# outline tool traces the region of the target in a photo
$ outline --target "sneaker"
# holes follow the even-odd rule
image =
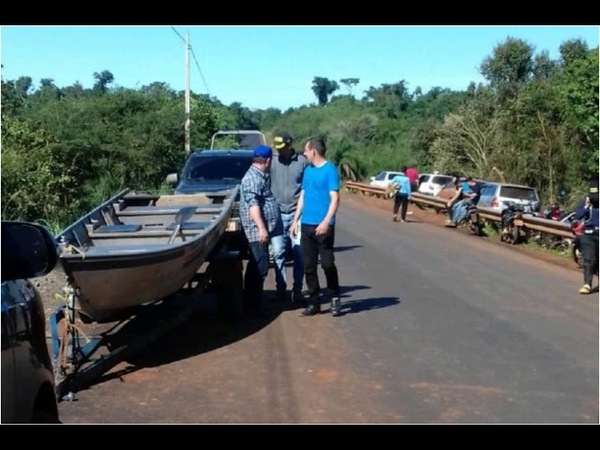
[[[591,287],[589,284],[585,284],[579,289],[579,293],[582,294],[590,294],[591,292]]]
[[[397,222],[397,217],[395,214],[393,217],[393,222]]]
[[[340,316],[341,314],[341,299],[338,297],[332,299],[331,306],[331,312],[334,317]]]

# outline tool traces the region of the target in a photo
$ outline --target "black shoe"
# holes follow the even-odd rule
[[[311,304],[305,308],[301,314],[303,315],[301,316],[313,316],[318,314],[321,312],[320,307],[319,305]]]
[[[287,301],[288,299],[287,291],[285,290],[280,290],[282,291],[277,291],[276,295],[273,299],[273,301],[280,303],[283,303]]]

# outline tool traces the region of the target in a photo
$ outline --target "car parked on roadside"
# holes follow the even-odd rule
[[[506,209],[510,203],[516,203],[524,206],[525,212],[527,214],[539,213],[540,207],[540,200],[536,189],[529,186],[508,183],[494,182],[485,182],[480,185],[480,192],[481,194],[478,206],[489,208],[499,213]]]
[[[441,189],[449,183],[447,182],[451,182],[453,177],[450,175],[435,173],[429,173],[421,174],[419,178],[417,192],[423,194],[428,195],[437,196]]]
[[[369,186],[370,185],[374,187],[386,188],[390,185],[394,177],[401,175],[401,172],[395,171],[381,171],[376,175],[370,178]]]
[[[41,225],[27,222],[2,221],[2,233],[1,312],[2,322],[1,419],[2,423],[60,423],[55,385],[54,371],[46,339],[46,322],[43,304],[38,291],[28,279],[45,275],[51,272],[57,263],[57,253],[55,239],[47,229]]]

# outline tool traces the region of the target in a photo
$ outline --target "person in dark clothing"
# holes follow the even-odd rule
[[[599,238],[599,215],[598,192],[598,186],[597,182],[591,183],[589,195],[580,204],[575,214],[575,220],[583,220],[584,224],[583,232],[581,236],[581,249],[583,257],[583,272],[584,284],[579,290],[579,294],[590,294],[592,290],[593,275],[598,266]]]

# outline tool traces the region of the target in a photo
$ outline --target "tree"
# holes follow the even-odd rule
[[[399,118],[401,114],[407,110],[411,100],[411,96],[408,90],[406,80],[402,80],[393,84],[382,84],[379,88],[371,87],[365,92],[366,95],[365,100],[368,102],[372,102],[374,106],[381,110],[390,118]]]
[[[312,90],[317,98],[319,106],[323,106],[328,103],[329,97],[334,92],[340,88],[337,82],[323,77],[316,77],[313,79],[313,83]]]
[[[352,89],[360,82],[360,78],[345,78],[340,80],[340,82],[346,86],[348,90],[349,95],[352,95]]]
[[[533,47],[523,40],[510,37],[509,36],[505,42],[495,47],[492,56],[486,57],[480,66],[480,71],[483,76],[497,92],[501,101],[504,101],[513,97],[520,86],[527,81],[531,77],[533,70]]]
[[[109,70],[105,70],[99,73],[96,71],[93,75],[96,81],[93,87],[93,90],[98,93],[102,94],[106,93],[108,85],[114,81],[114,76]]]

